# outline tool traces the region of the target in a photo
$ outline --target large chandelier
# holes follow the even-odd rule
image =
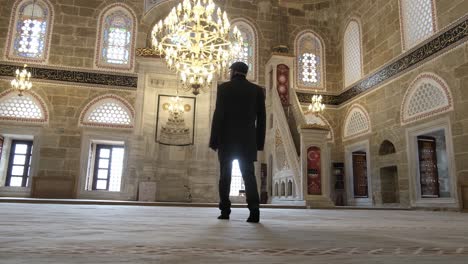
[[[27,65],[25,64],[22,70],[18,69],[15,72],[15,77],[16,78],[11,81],[11,87],[19,92],[18,96],[23,96],[23,92],[30,90],[32,87],[32,83],[30,80],[31,76],[31,72],[30,72],[26,69]]]
[[[226,69],[229,61],[242,45],[243,41],[241,34],[236,26],[231,33],[231,26],[226,13],[214,4],[213,0],[185,0],[174,8],[164,20],[159,21],[154,27],[152,33],[152,40],[153,48],[159,51],[160,54],[164,55],[169,68],[174,69],[179,73],[184,90],[191,90],[196,95],[200,93],[200,90],[210,85],[215,75],[221,76]]]
[[[310,112],[311,112],[317,115],[318,114],[324,111],[325,107],[325,104],[322,103],[323,98],[322,95],[313,95],[311,101],[311,103],[308,108]]]

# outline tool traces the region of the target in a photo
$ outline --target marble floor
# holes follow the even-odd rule
[[[0,263],[31,263],[35,264],[50,263],[197,263],[351,263],[434,263],[468,264],[468,214],[448,212],[408,211],[272,209],[262,209],[261,224],[250,224],[245,222],[248,210],[239,208],[233,209],[230,221],[217,220],[218,210],[213,208],[135,206],[0,203]]]

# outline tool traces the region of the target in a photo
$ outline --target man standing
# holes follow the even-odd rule
[[[219,190],[220,200],[219,207],[221,214],[217,219],[228,219],[231,212],[231,204],[229,197],[231,181],[232,165],[233,160],[237,159],[244,181],[246,189],[246,196],[250,215],[246,222],[258,223],[260,218],[259,205],[259,196],[255,174],[254,163],[257,159],[257,151],[263,150],[265,141],[266,119],[265,100],[265,96],[262,88],[248,81],[246,78],[248,71],[248,65],[242,62],[235,62],[230,66],[231,74],[231,81],[221,84],[218,88],[216,107],[213,119],[210,142],[210,148],[218,152],[218,156],[220,164],[220,171]]]

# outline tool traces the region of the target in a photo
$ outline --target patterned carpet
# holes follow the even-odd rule
[[[183,263],[313,263],[410,263],[468,263],[468,214],[444,212],[401,211],[322,210],[263,209],[261,224],[251,224],[244,222],[249,212],[245,209],[233,209],[230,222],[215,219],[219,211],[213,208],[157,207],[85,205],[14,204],[0,203],[0,263]]]

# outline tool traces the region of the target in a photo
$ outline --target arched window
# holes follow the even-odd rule
[[[44,63],[48,57],[48,51],[50,43],[50,38],[53,22],[53,8],[47,0],[24,0],[16,2],[13,8],[11,20],[9,38],[7,50],[7,58],[12,60],[27,61],[31,61],[39,63]]]
[[[362,69],[361,32],[359,23],[355,20],[351,20],[346,28],[344,39],[344,83],[346,87],[361,79],[362,75]]]
[[[133,69],[134,48],[136,27],[136,17],[130,8],[120,3],[110,6],[101,13],[99,21],[98,42],[96,56],[96,63],[97,67],[114,69],[131,70]]]
[[[232,21],[232,28],[237,27],[241,33],[243,38],[243,44],[241,48],[236,42],[234,46],[236,50],[236,56],[232,59],[231,63],[238,61],[241,61],[245,63],[249,66],[249,71],[246,79],[253,81],[257,81],[257,49],[258,37],[254,26],[247,21],[243,19],[236,19]]]
[[[120,128],[133,128],[134,120],[134,111],[130,104],[125,100],[115,95],[105,95],[97,98],[92,101],[85,107],[80,116],[79,120],[81,126],[93,126],[97,127]]]
[[[403,125],[427,118],[453,110],[453,98],[447,84],[443,79],[436,75],[431,73],[422,73],[414,80],[405,94],[401,108],[401,122]]]
[[[293,196],[293,184],[291,180],[289,180],[288,183],[288,196]]]
[[[19,96],[17,91],[10,89],[0,94],[0,120],[16,121],[21,122],[42,123],[46,123],[48,120],[48,112],[45,104],[43,100],[36,94],[30,91],[23,93],[23,96]]]
[[[348,112],[345,120],[344,131],[344,139],[348,139],[360,136],[369,133],[371,130],[370,119],[368,114],[366,110],[361,106],[356,104],[352,106]]]
[[[325,62],[323,42],[319,36],[310,31],[305,31],[298,35],[295,42],[296,68],[296,82],[298,87],[304,89],[325,89]]]
[[[273,191],[275,191],[274,195],[277,196],[279,196],[279,186],[277,181],[275,184],[275,190]]]
[[[400,0],[400,10],[401,20],[400,18],[403,42],[403,51],[411,48],[418,44],[432,35],[436,32],[436,16],[434,0],[420,0],[416,1]]]
[[[281,182],[281,196],[285,197],[286,195],[286,191],[285,182]]]

